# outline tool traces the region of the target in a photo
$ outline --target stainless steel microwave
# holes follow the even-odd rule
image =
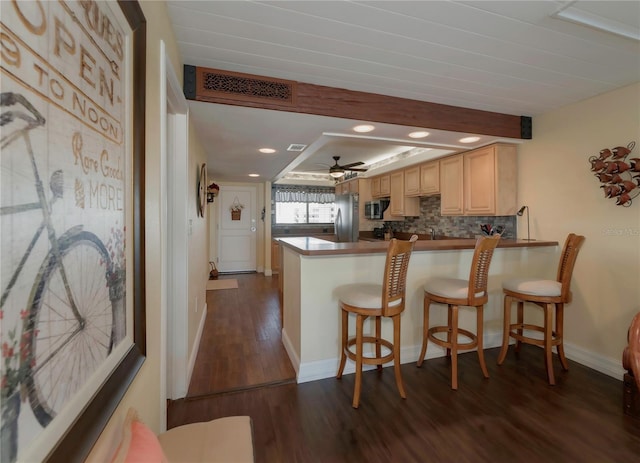
[[[389,200],[385,199],[377,200],[369,201],[365,202],[365,218],[372,220],[380,220],[383,218],[383,214],[389,205]]]

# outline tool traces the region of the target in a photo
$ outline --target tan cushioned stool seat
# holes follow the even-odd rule
[[[429,280],[424,286],[424,291],[437,296],[452,299],[463,299],[468,297],[469,282],[468,280],[438,277]],[[481,297],[484,292],[476,293],[476,297]]]
[[[515,279],[510,279],[503,282],[503,288],[507,290],[524,294],[538,296],[544,296],[557,297],[561,295],[562,285],[560,282],[553,280],[529,279],[525,278],[517,278]]]
[[[216,419],[208,422],[194,423],[173,428],[158,436],[161,446],[169,462],[182,463],[198,462],[219,463],[247,463],[254,462],[251,421],[249,416],[234,416]]]
[[[335,291],[337,298],[344,303],[356,307],[364,309],[380,309],[382,305],[382,285],[378,284],[366,284],[351,284],[338,287]],[[392,307],[401,303],[400,299],[392,302],[388,305]]]

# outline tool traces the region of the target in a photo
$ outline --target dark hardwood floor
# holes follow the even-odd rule
[[[450,365],[446,358],[427,360],[420,369],[414,363],[401,365],[408,399],[404,400],[398,396],[392,368],[364,373],[360,409],[351,408],[354,375],[345,375],[341,381],[331,378],[302,384],[286,383],[175,401],[170,404],[168,411],[169,427],[231,415],[250,415],[253,422],[256,462],[554,462],[623,462],[640,461],[640,420],[623,415],[622,382],[571,361],[569,372],[562,372],[556,359],[557,386],[548,386],[541,349],[524,345],[518,359],[511,349],[502,367],[496,365],[499,349],[488,349],[485,354],[491,379],[483,379],[475,352],[459,355],[459,391],[450,390]],[[219,375],[241,376],[234,365],[227,373],[222,366],[215,372]],[[278,282],[261,283],[259,274],[253,282],[260,287]],[[245,372],[246,377],[260,376],[264,373]],[[239,327],[227,326],[224,330],[237,331]]]
[[[221,275],[219,279],[234,278],[238,280],[238,289],[207,291],[207,302],[208,312],[187,397],[194,397],[249,388],[260,385],[295,381],[295,372],[281,341],[281,326],[277,276],[269,277],[256,273],[246,274]]]

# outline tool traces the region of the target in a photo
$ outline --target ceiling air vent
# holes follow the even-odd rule
[[[271,103],[288,106],[293,106],[295,102],[296,81],[292,81],[212,69],[208,68],[198,68],[199,76],[197,85],[200,89],[199,95],[232,100],[252,101],[262,103]]]
[[[304,150],[307,146],[308,145],[302,144],[290,144],[288,148],[287,147],[287,151],[296,152],[300,152]]]

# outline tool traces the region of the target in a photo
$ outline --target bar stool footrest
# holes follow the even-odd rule
[[[437,326],[429,328],[428,333],[428,340],[435,344],[448,349],[452,349],[453,343],[439,338],[435,336],[435,333],[451,333],[451,329],[446,326]],[[458,334],[470,339],[470,341],[463,343],[457,342],[457,348],[458,351],[475,349],[477,346],[477,336],[469,330],[458,328]]]
[[[377,344],[390,350],[390,353],[381,357],[372,357],[363,355],[362,360],[362,364],[373,365],[382,365],[391,362],[393,359],[393,344],[387,340],[373,336],[363,336],[363,351],[365,345],[370,344],[376,345]],[[346,356],[351,360],[355,362],[356,360],[356,353],[349,348],[356,344],[356,337],[349,339],[344,350]]]

